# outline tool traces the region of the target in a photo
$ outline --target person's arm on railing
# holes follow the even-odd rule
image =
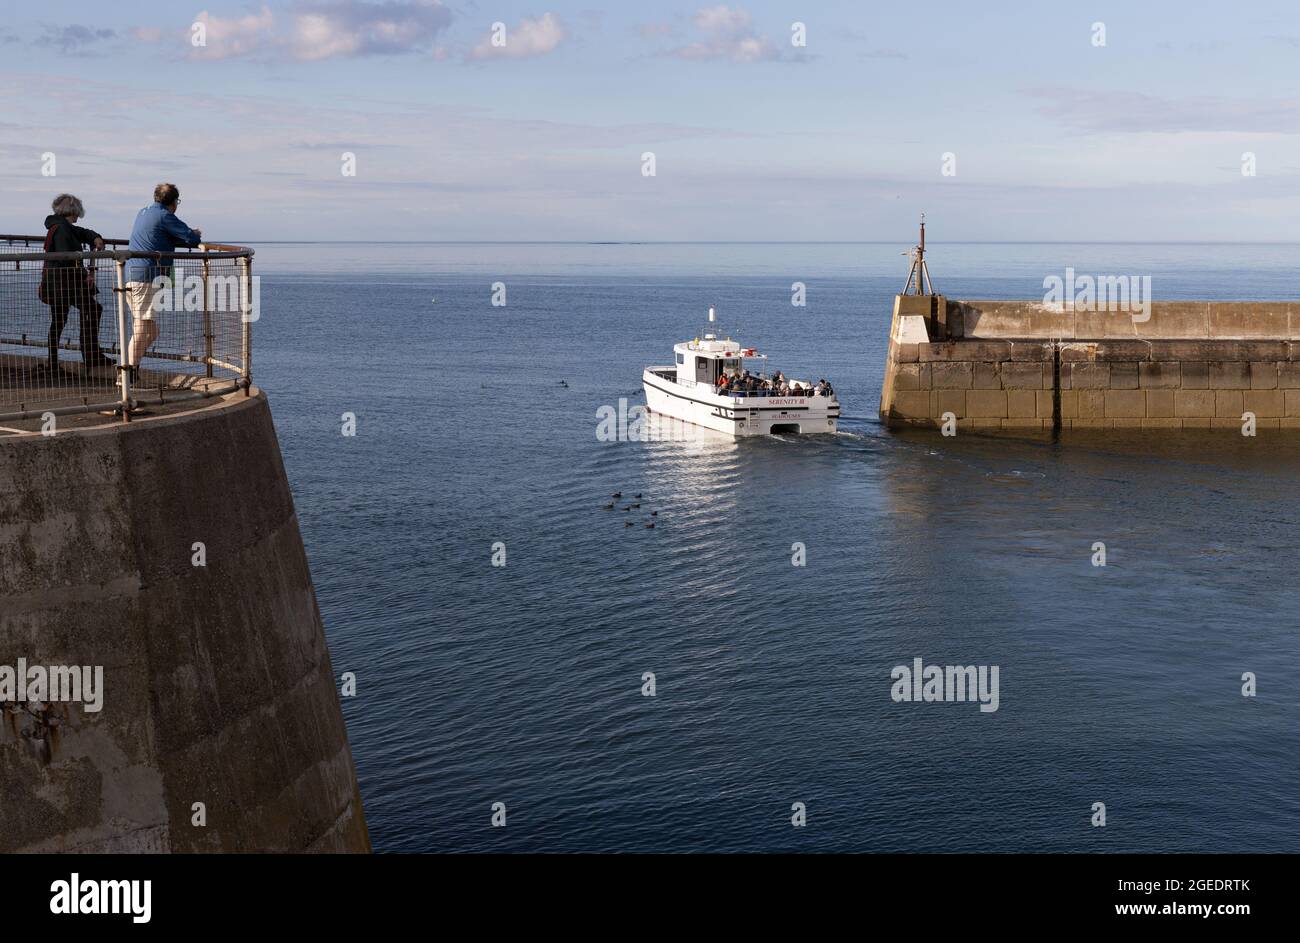
[[[102,237],[95,231],[73,225],[56,228],[49,251],[56,252],[81,252],[83,245],[91,245],[96,249],[103,249]]]
[[[167,211],[162,220],[162,226],[170,238],[179,246],[194,248],[201,244],[201,230],[190,228],[173,213]]]
[[[74,226],[72,227],[82,245],[89,245],[94,249],[98,251],[104,249],[105,245],[103,238],[95,231],[82,227]]]

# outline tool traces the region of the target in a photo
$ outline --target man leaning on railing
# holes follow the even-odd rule
[[[159,335],[159,328],[155,318],[154,305],[159,291],[169,289],[173,270],[173,259],[164,256],[157,258],[130,258],[126,264],[126,296],[133,315],[132,337],[126,359],[126,366],[131,382],[135,382],[141,360]],[[179,247],[197,247],[201,241],[201,230],[188,228],[175,214],[180,197],[178,188],[172,183],[161,183],[154,190],[154,203],[138,212],[130,237],[129,249],[133,252],[170,253]]]

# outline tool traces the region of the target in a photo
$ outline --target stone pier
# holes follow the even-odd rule
[[[1300,302],[1154,302],[1144,318],[1125,312],[1063,310],[1040,303],[999,301],[951,301],[942,296],[903,295],[896,298],[880,408],[882,421],[889,426],[941,426],[947,417],[955,420],[957,429],[1027,431],[1097,427],[1241,429],[1247,413],[1254,415],[1257,428],[1300,428]]]
[[[69,416],[52,435],[9,428],[0,440],[0,666],[98,666],[104,675],[99,711],[68,701],[11,694],[0,706],[0,852],[366,852],[370,845],[336,684],[297,519],[266,397],[254,391],[151,409],[148,417],[125,422]]]

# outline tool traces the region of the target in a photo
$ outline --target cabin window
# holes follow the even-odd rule
[[[680,365],[684,363],[684,355],[680,352],[676,354],[676,363]]]

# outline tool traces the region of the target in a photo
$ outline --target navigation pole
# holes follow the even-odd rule
[[[920,232],[919,243],[911,251],[911,266],[903,294],[930,295],[936,294],[933,287],[925,257],[925,217],[923,212],[920,216]]]

